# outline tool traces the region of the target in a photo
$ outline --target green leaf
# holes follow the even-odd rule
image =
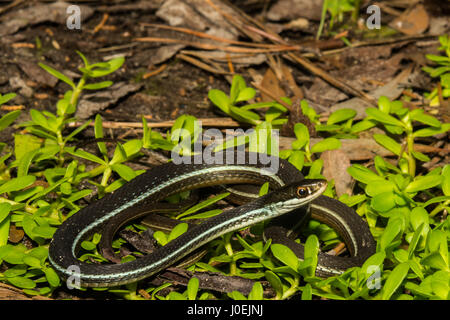
[[[353,164],[352,166],[347,169],[347,171],[355,180],[368,184],[372,181],[379,180],[384,180],[383,178],[379,176],[374,172],[367,168],[359,164]]]
[[[236,300],[247,300],[247,299],[241,292],[237,291],[232,291],[232,292],[227,294],[231,299]]]
[[[251,88],[252,87],[247,87],[240,91],[235,101],[235,102],[246,101],[251,99],[255,96],[256,92],[255,89]]]
[[[230,99],[231,103],[235,103],[237,99],[240,92],[246,88],[246,86],[244,78],[240,75],[234,75],[233,77],[231,86],[230,91]]]
[[[291,154],[288,159],[288,161],[292,164],[300,171],[302,170],[304,165],[305,153],[302,151],[294,150]]]
[[[90,65],[88,60],[83,53],[77,50],[76,49],[76,53],[80,56],[83,61],[84,64],[87,68]]]
[[[400,127],[404,126],[402,122],[378,109],[369,107],[365,109],[367,115],[368,115],[370,121],[372,119],[380,122],[384,124],[392,125]]]
[[[309,236],[308,237],[305,243],[304,250],[304,259],[305,261],[309,260],[308,266],[307,273],[310,276],[314,276],[318,261],[318,254],[320,246],[318,237],[314,234],[313,234]]]
[[[188,300],[196,300],[197,295],[199,287],[199,279],[195,277],[192,277],[189,281],[187,287]]]
[[[33,228],[33,233],[38,236],[42,237],[46,239],[50,239],[52,238],[54,233],[56,230],[56,228],[48,226],[37,226]]]
[[[179,223],[173,228],[168,237],[168,242],[169,242],[175,239],[184,233],[188,230],[188,224],[186,223]]]
[[[0,247],[1,247],[7,244],[9,236],[10,226],[10,216],[9,214],[11,209],[11,205],[8,203],[1,203],[0,206]]]
[[[258,121],[260,118],[258,114],[254,112],[237,107],[231,105],[229,108],[230,108],[230,115],[231,115],[238,120],[248,122],[256,125]]]
[[[303,287],[301,296],[301,300],[312,300],[312,288],[310,284],[308,283]]]
[[[184,212],[180,214],[175,219],[179,219],[186,216],[196,212],[217,202],[231,194],[229,192],[225,192],[225,193],[220,194],[205,200],[193,206]]]
[[[6,203],[0,203],[0,224],[8,216],[11,210],[11,204],[4,202]],[[4,245],[0,243],[0,246]]]
[[[48,123],[48,120],[40,111],[33,109],[30,110],[30,115],[32,119],[35,124],[40,126],[50,131],[52,131],[52,129]]]
[[[28,171],[32,161],[35,157],[41,150],[37,148],[27,153],[23,156],[21,158],[18,165],[18,169],[17,176],[20,177],[28,175]]]
[[[395,185],[394,183],[388,180],[380,179],[382,180],[377,180],[373,181],[366,185],[365,191],[367,195],[373,197],[381,193],[389,192],[393,192]]]
[[[361,270],[365,276],[365,278],[369,278],[376,270],[381,270],[384,261],[386,256],[385,252],[381,251],[379,251],[368,258],[364,263],[361,268]]]
[[[341,141],[335,138],[327,138],[320,141],[314,145],[312,146],[311,151],[313,153],[319,153],[328,150],[332,150],[339,149],[341,146]]]
[[[381,96],[378,100],[378,106],[379,110],[386,114],[389,114],[391,110],[391,101],[385,96]]]
[[[433,127],[440,128],[442,124],[441,123],[441,122],[434,117],[430,115],[424,114],[424,110],[422,109],[416,109],[412,111],[411,110],[410,115],[411,119]]]
[[[408,249],[408,260],[412,259],[415,249],[416,249],[419,242],[420,236],[424,228],[424,224],[422,223],[416,229],[410,242]]]
[[[383,287],[382,294],[381,298],[384,300],[389,300],[391,297],[400,286],[408,273],[409,269],[409,263],[405,262],[396,266],[389,275]]]
[[[0,131],[4,130],[7,127],[16,120],[19,115],[21,114],[21,110],[17,110],[10,112],[5,115],[1,117],[0,122]],[[0,100],[3,98],[6,96],[7,95],[0,97]],[[1,101],[0,101],[0,105],[2,104]]]
[[[75,135],[81,132],[87,127],[89,126],[92,121],[90,120],[88,121],[87,121],[79,127],[71,132],[71,133],[64,138],[64,142],[66,142],[73,138]]]
[[[269,192],[269,188],[270,184],[267,182],[265,182],[261,187],[259,191],[259,196],[262,196],[268,193]]]
[[[446,132],[450,130],[450,123],[444,123],[446,124],[442,124],[440,128],[435,127],[431,127],[418,130],[413,133],[414,137],[427,137],[432,136]]]
[[[81,247],[84,249],[88,251],[92,251],[96,249],[96,245],[92,242],[87,240],[83,241],[82,240]]]
[[[375,210],[383,213],[388,211],[395,207],[396,203],[395,201],[395,197],[394,193],[390,192],[384,192],[379,194],[378,194],[371,199],[371,207]]]
[[[36,285],[35,281],[31,280],[31,279],[19,276],[15,277],[7,278],[8,282],[12,284],[13,286],[18,287],[24,289],[32,289],[36,287]]]
[[[28,266],[24,264],[18,264],[20,265],[16,265],[7,269],[3,274],[5,277],[10,278],[20,276],[26,273],[28,269]]]
[[[403,231],[403,223],[402,219],[398,218],[390,218],[387,225],[379,241],[380,248],[383,250],[386,250],[392,246],[395,245],[394,241],[400,236]]]
[[[24,252],[28,249],[23,245],[22,244],[16,245],[10,245],[8,244],[0,248],[0,259],[2,259],[6,262],[15,265],[24,263],[23,262],[23,258],[26,254]]]
[[[412,155],[417,159],[424,162],[427,162],[431,160],[428,156],[420,152],[416,151],[412,151]]]
[[[224,211],[220,209],[214,209],[212,210],[206,211],[196,214],[195,214],[185,217],[184,216],[181,220],[201,219],[205,219],[210,218],[222,213]]]
[[[367,130],[375,126],[377,124],[373,121],[364,119],[364,120],[358,122],[351,127],[350,132],[352,133],[356,133]]]
[[[331,125],[334,124],[351,119],[355,117],[357,113],[355,110],[351,109],[344,108],[336,111],[332,113],[329,117],[327,121],[327,125]]]
[[[441,186],[442,186],[442,190],[445,196],[450,196],[450,164],[446,164],[448,165],[445,165],[442,171],[443,180]]]
[[[281,281],[279,277],[273,272],[269,270],[268,269],[265,273],[265,277],[270,284],[273,289],[275,290],[277,297],[281,297],[283,294],[283,286]]]
[[[217,89],[211,89],[208,93],[208,98],[218,107],[225,113],[228,114],[230,113],[230,100],[226,94],[222,91]]]
[[[123,164],[116,163],[111,166],[111,169],[119,174],[121,178],[122,178],[127,181],[130,181],[136,177],[136,173],[134,170],[127,166]]]
[[[379,144],[393,153],[399,156],[401,152],[401,145],[391,138],[385,135],[381,134],[374,134],[373,137],[378,144]]]
[[[305,177],[308,179],[324,179],[324,177],[320,174],[323,167],[324,162],[323,159],[318,159],[314,161],[311,166],[308,175]]]
[[[429,175],[425,176],[419,176],[414,179],[411,183],[409,183],[405,190],[406,192],[413,193],[424,190],[430,189],[440,184],[443,180],[443,176],[433,175]]]
[[[248,296],[248,300],[263,300],[263,288],[260,282],[255,282],[255,284],[253,286],[251,291]]]
[[[71,154],[78,157],[94,162],[98,163],[102,165],[106,165],[106,162],[100,158],[96,156],[81,149],[74,150],[73,146],[69,148],[66,148],[66,151]]]
[[[158,243],[159,244],[163,246],[168,243],[167,236],[164,232],[160,231],[155,231],[153,235],[154,238]]]
[[[95,118],[94,129],[94,135],[96,139],[101,139],[104,137],[102,123],[102,119],[100,114],[97,114]],[[97,144],[100,152],[103,156],[107,157],[107,153],[108,154],[105,142],[101,141],[100,140]]]
[[[34,268],[41,268],[41,264],[40,260],[32,256],[31,256],[28,255],[23,258],[23,262],[27,265]]]
[[[53,287],[58,287],[60,284],[60,279],[58,275],[54,270],[53,268],[44,268],[44,272],[47,280],[49,284]]]
[[[272,254],[279,260],[291,268],[295,271],[297,271],[299,266],[299,259],[294,253],[291,249],[284,245],[280,244],[272,244],[271,247]]]
[[[35,182],[36,178],[35,176],[28,175],[26,176],[18,177],[10,180],[0,186],[0,194],[8,192],[16,191],[21,190],[29,186]]]
[[[126,58],[122,57],[118,57],[105,62],[96,63],[89,66],[90,71],[89,76],[95,78],[104,76],[109,74],[115,71],[120,68],[123,64]]]
[[[17,96],[16,95],[15,93],[9,93],[7,94],[1,95],[0,93],[0,105],[1,105],[7,102]],[[13,111],[10,113],[16,112],[18,111]],[[20,110],[18,110],[19,112],[20,114]],[[1,119],[0,121],[1,123]]]
[[[111,86],[114,83],[111,81],[105,81],[96,83],[88,84],[87,84],[83,86],[83,89],[92,90],[97,90],[106,88]]]
[[[446,270],[444,271],[449,271],[449,269],[448,265],[445,261],[440,252],[433,252],[425,257],[421,260],[421,264],[429,266],[435,269]]]
[[[66,83],[74,89],[76,88],[76,86],[72,80],[60,72],[42,63],[38,63],[39,66],[55,77],[62,81]]]
[[[294,132],[297,139],[297,140],[292,143],[292,148],[298,150],[302,149],[305,145],[309,143],[310,137],[308,129],[304,124],[300,123],[296,123],[294,127]]]

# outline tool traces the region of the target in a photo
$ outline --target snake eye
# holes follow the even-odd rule
[[[299,197],[303,197],[307,195],[308,193],[308,191],[306,187],[298,187],[297,190],[297,194]]]

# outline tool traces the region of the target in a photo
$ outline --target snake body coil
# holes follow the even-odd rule
[[[320,195],[325,189],[327,183],[322,180],[306,180],[296,168],[286,161],[277,158],[278,170],[274,171],[270,164],[259,161],[260,157],[249,157],[253,154],[246,153],[245,161],[223,164],[180,164],[168,163],[152,169],[140,175],[117,190],[76,213],[64,222],[55,233],[49,248],[49,260],[58,273],[65,278],[70,277],[74,266],[79,270],[78,276],[82,286],[93,287],[113,286],[133,282],[150,276],[169,266],[202,245],[223,234],[269,219],[293,212],[304,215],[307,211],[301,208],[309,205],[309,211],[312,217],[333,227],[344,240],[352,257],[336,257],[320,253],[316,274],[326,276],[342,273],[349,267],[361,265],[367,258],[375,252],[375,243],[366,223],[350,208],[336,200]],[[141,208],[150,207],[171,195],[184,191],[210,186],[228,184],[261,184],[269,182],[272,191],[265,195],[207,220],[203,223],[190,229],[182,235],[150,254],[122,264],[91,264],[79,261],[77,255],[81,242],[116,219],[121,223],[140,217],[146,212]],[[289,238],[289,229],[282,226],[270,226],[265,232],[266,238],[271,238],[273,242],[286,244],[302,259],[303,247]],[[250,163],[249,159],[257,159],[256,163]]]

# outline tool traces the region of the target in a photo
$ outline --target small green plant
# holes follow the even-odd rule
[[[331,31],[336,23],[343,23],[345,14],[351,12],[353,21],[355,21],[358,16],[359,9],[360,5],[360,0],[325,0],[323,1],[321,18],[316,38],[319,39],[323,31],[327,14],[330,13],[329,28]]]
[[[78,53],[84,62],[84,67],[78,69],[84,74],[77,84],[58,71],[43,64],[39,64],[48,72],[69,85],[72,90],[67,91],[62,99],[57,102],[56,115],[50,112],[34,110],[30,111],[31,121],[22,123],[18,126],[26,129],[26,134],[15,134],[14,139],[14,149],[2,156],[2,171],[0,183],[0,263],[6,262],[10,268],[0,274],[0,279],[21,288],[29,295],[50,295],[60,284],[59,278],[48,262],[48,242],[59,224],[81,208],[76,202],[93,191],[88,189],[79,191],[77,187],[80,182],[91,177],[91,172],[85,172],[85,165],[69,157],[70,151],[75,152],[68,145],[76,135],[87,127],[88,122],[67,134],[67,124],[75,119],[71,116],[75,113],[78,101],[83,89],[91,90],[105,88],[111,85],[110,81],[87,84],[89,79],[104,76],[118,69],[123,64],[123,57],[102,63],[90,64],[82,54]],[[21,243],[8,243],[12,226],[23,231],[25,236],[29,238],[35,246],[30,249]],[[20,112],[14,111],[0,118],[0,128],[3,129],[17,118]],[[13,98],[14,94],[0,96],[1,104]],[[2,152],[7,148],[2,144]],[[14,160],[8,159],[14,155]]]
[[[245,80],[239,75],[234,75],[229,95],[218,89],[211,89],[208,93],[208,97],[220,110],[234,119],[241,122],[256,125],[262,123],[260,115],[252,111],[254,109],[268,108],[265,115],[265,121],[269,122],[274,126],[278,126],[283,124],[288,120],[285,118],[278,118],[282,115],[287,112],[287,109],[279,103],[271,102],[256,103],[238,106],[239,103],[253,99],[256,93],[255,89],[246,86]]]
[[[111,159],[109,159],[108,152],[105,142],[102,141],[96,142],[102,158],[81,149],[76,149],[73,147],[66,147],[65,151],[77,157],[97,163],[97,167],[88,172],[89,177],[93,178],[102,173],[102,178],[100,183],[90,180],[91,183],[97,186],[100,196],[103,196],[105,193],[114,191],[128,181],[129,181],[144,171],[135,171],[123,163],[129,161],[138,155],[142,146],[142,139],[134,139],[122,144],[118,142]],[[101,117],[98,114],[95,119],[95,127],[94,125],[95,138],[100,140],[104,137]],[[117,179],[113,183],[109,184],[110,179],[113,172],[115,172],[119,175],[121,179]]]
[[[367,117],[366,120],[373,121],[384,126],[385,130],[391,134],[397,135],[406,134],[402,143],[398,143],[392,138],[386,135],[380,134],[372,135],[376,142],[398,156],[399,166],[404,173],[408,173],[414,178],[416,171],[416,160],[429,161],[428,157],[414,149],[414,143],[416,138],[429,137],[440,133],[447,132],[450,128],[450,123],[443,124],[434,117],[424,113],[423,109],[410,110],[404,107],[400,101],[390,101],[385,97],[380,97],[378,104],[378,108],[366,108]],[[418,122],[426,126],[422,128],[415,130],[412,122]]]
[[[56,115],[46,111],[42,112],[34,109],[30,110],[31,119],[33,120],[20,124],[35,136],[45,139],[44,143],[46,156],[50,158],[56,156],[60,167],[64,164],[65,145],[74,138],[73,137],[89,125],[89,121],[79,127],[66,136],[64,134],[67,124],[76,120],[71,116],[75,113],[79,98],[83,90],[95,90],[109,87],[113,83],[110,81],[106,81],[95,83],[87,83],[89,79],[101,77],[110,74],[119,68],[124,63],[124,57],[116,58],[106,62],[90,64],[86,58],[81,52],[77,52],[84,62],[84,67],[79,68],[83,75],[77,84],[60,72],[42,63],[39,64],[42,68],[57,78],[70,86],[71,90],[66,91],[63,98],[57,102],[57,113]],[[16,138],[20,140],[20,145],[27,145],[33,149],[42,148],[36,138],[27,135]]]
[[[426,58],[432,61],[438,65],[437,67],[424,67],[423,70],[428,73],[432,78],[439,77],[440,79],[440,84],[442,88],[442,96],[444,99],[450,97],[450,37],[447,35],[443,35],[439,37],[440,45],[439,50],[444,52],[446,54],[442,56],[427,54]],[[430,93],[425,96],[430,100],[430,106],[436,106],[440,104],[439,98],[438,87]]]

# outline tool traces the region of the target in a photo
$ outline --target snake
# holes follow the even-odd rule
[[[291,220],[302,221],[311,217],[332,227],[342,238],[349,252],[349,256],[335,256],[319,251],[316,271],[316,276],[325,277],[341,274],[351,267],[361,266],[368,257],[375,253],[376,244],[367,224],[352,208],[337,200],[323,195],[327,187],[327,181],[323,179],[306,179],[300,171],[288,161],[274,156],[261,158],[257,153],[245,152],[244,156],[230,156],[215,157],[216,161],[197,161],[191,157],[184,157],[181,163],[169,162],[152,168],[139,175],[111,193],[83,208],[68,218],[57,228],[49,245],[49,263],[64,280],[75,276],[82,287],[111,287],[135,282],[149,277],[167,268],[207,243],[225,234],[265,221],[270,221],[264,232],[264,240],[288,246],[300,260],[304,259],[304,246],[293,239],[292,225],[297,224]],[[146,216],[150,208],[172,195],[187,191],[212,186],[230,186],[241,200],[243,204],[229,209],[194,226],[173,240],[150,253],[123,263],[89,263],[78,258],[82,242],[107,227],[109,231],[103,242],[108,246],[115,231],[126,222]],[[247,185],[261,185],[268,182],[270,191],[262,197],[248,190]],[[275,169],[272,163],[278,163]]]

